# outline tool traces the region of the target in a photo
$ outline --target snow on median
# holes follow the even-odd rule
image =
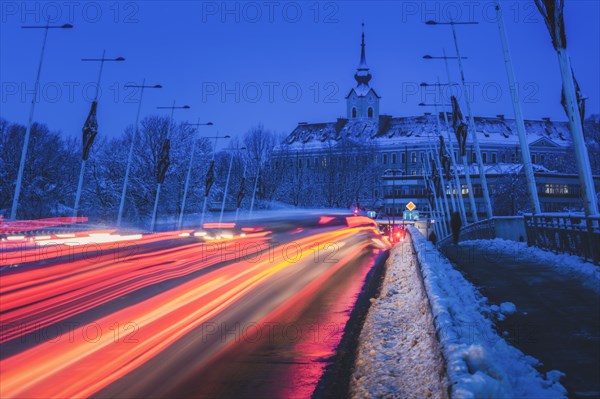
[[[431,306],[439,339],[446,362],[452,398],[559,398],[566,397],[566,390],[558,381],[563,374],[558,371],[550,371],[544,376],[534,368],[540,363],[537,359],[526,355],[508,343],[496,333],[493,322],[483,315],[494,313],[493,309],[487,304],[487,300],[479,294],[475,287],[462,276],[443,255],[414,228],[409,227],[425,287]],[[508,313],[516,310],[512,303],[506,303],[497,310]]]
[[[386,275],[379,298],[371,298],[372,303],[361,332],[358,351],[350,386],[351,396],[355,398],[373,397],[424,398],[447,398],[447,384],[442,356],[435,334],[435,329],[426,294],[418,270],[412,246],[408,240],[402,245],[397,245],[392,251],[387,263]]]

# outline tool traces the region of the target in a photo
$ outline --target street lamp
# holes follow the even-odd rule
[[[473,115],[470,102],[467,95],[465,97],[465,102],[469,116],[469,127],[472,133],[473,141],[477,157],[477,161],[480,177],[483,194],[487,212],[488,219],[493,218],[493,211],[490,199],[486,176],[482,158]],[[458,62],[463,92],[466,93],[465,86],[466,86],[463,66],[456,32],[455,25],[475,25],[479,22],[440,22],[429,20],[425,24],[430,25],[450,25],[452,29],[453,38],[455,46],[456,58]],[[476,222],[478,218],[476,208],[473,212],[475,220]]]
[[[201,216],[200,226],[202,226],[204,222],[207,203],[208,198],[210,189],[210,185],[208,183],[210,178],[209,174],[214,173],[214,167],[215,157],[217,142],[219,139],[232,138],[228,135],[224,136],[219,136],[218,131],[215,137],[215,142],[212,154],[211,162],[209,168],[207,172],[206,181],[206,187],[205,194]]]
[[[40,60],[38,66],[35,83],[33,96],[30,108],[28,123],[24,139],[19,167],[17,177],[11,210],[10,219],[16,220],[23,175],[30,137],[34,114],[35,107],[39,86],[41,71],[49,29],[70,29],[74,26],[70,24],[66,24],[58,26],[52,26],[48,24],[44,26],[22,26],[21,29],[45,29],[44,37],[41,52]]]
[[[458,57],[454,56],[437,56],[425,55],[421,58],[429,60],[434,59],[458,59]],[[461,59],[468,59],[468,57],[461,57]]]
[[[226,184],[224,192],[223,197],[220,215],[219,220],[219,225],[222,221],[224,211],[225,203],[227,195],[231,172],[233,163],[234,155],[232,154],[230,158],[230,161],[228,173],[226,181]],[[247,150],[246,149],[246,147],[239,148],[239,150]],[[232,148],[231,150],[238,150],[238,149],[236,148]]]
[[[117,228],[121,225],[122,216],[124,208],[126,194],[130,170],[134,148],[137,135],[139,128],[139,119],[141,108],[143,98],[144,90],[148,88],[151,89],[159,89],[163,87],[160,85],[151,85],[149,86],[145,85],[146,80],[144,78],[141,85],[124,85],[125,88],[140,88],[140,99],[139,99],[136,117],[133,134],[129,151],[128,156],[124,181],[122,191],[118,213],[117,222]]]
[[[195,151],[197,136],[196,132],[194,132],[191,151],[190,159],[187,172],[184,190],[178,223],[178,229],[182,229],[184,211],[191,174],[193,164],[193,160]],[[212,126],[213,124],[212,122],[202,123],[199,122],[195,124],[187,124],[184,126],[197,126],[195,127],[204,126]]]
[[[176,101],[174,100],[172,106],[165,106],[157,107],[157,109],[170,109],[171,111],[167,133],[167,136],[164,141],[161,150],[157,173],[157,188],[150,226],[150,230],[153,231],[154,229],[156,218],[158,204],[161,188],[163,182],[169,165],[169,160],[170,140],[174,109],[190,109],[191,107],[187,105],[181,106],[176,106]]]
[[[103,50],[102,58],[84,58],[80,61],[89,62],[100,62],[100,67],[96,86],[96,90],[90,113],[84,126],[83,149],[82,162],[75,200],[73,216],[77,216],[84,177],[84,172],[87,159],[87,152],[93,143],[96,134],[90,135],[86,142],[86,130],[95,131],[97,132],[97,125],[95,125],[96,111],[96,105],[98,100],[100,89],[100,85],[103,68],[105,62],[121,62],[126,60],[122,57],[110,58],[105,58],[105,50]],[[93,118],[94,123],[93,123],[88,127],[87,125],[91,118]]]

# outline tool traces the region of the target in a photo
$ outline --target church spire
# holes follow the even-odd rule
[[[355,79],[359,85],[363,84],[368,86],[368,84],[372,77],[369,71],[369,68],[366,63],[365,46],[364,21],[362,24],[362,32],[361,53],[360,62],[355,75]]]

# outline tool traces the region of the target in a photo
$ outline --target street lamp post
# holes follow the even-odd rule
[[[447,138],[450,148],[449,154],[453,171],[455,187],[457,191],[456,194],[462,221],[465,226],[467,222],[466,212],[462,195],[462,187],[458,173],[458,167],[457,162],[454,157],[454,151],[452,139],[450,132],[450,127],[445,109],[449,104],[436,103],[430,104],[420,103],[419,106],[431,106],[435,107],[435,111],[437,115],[437,107],[441,105],[443,112],[446,126]],[[470,176],[467,172],[466,163],[463,163],[470,199],[472,195],[472,190]],[[421,86],[436,86],[441,87],[445,85],[438,83],[439,84],[432,85],[425,83],[421,83]],[[441,135],[441,128],[439,125],[439,116],[436,116],[438,123],[438,129]],[[471,203],[474,207],[474,196]],[[429,56],[430,58],[434,58]]]
[[[229,168],[224,192],[223,197],[220,214],[219,221],[219,225],[222,221],[225,205],[228,189],[230,178],[232,167],[233,166],[234,154],[231,154]],[[244,151],[247,147],[243,147],[239,149]],[[236,150],[238,149],[234,149],[232,150]]]
[[[196,144],[197,139],[197,135],[198,134],[194,133],[189,163],[187,172],[182,201],[178,223],[178,229],[182,228],[184,212],[189,184],[190,179],[192,170]],[[202,123],[198,119],[198,123],[194,124],[188,124],[185,126],[212,126],[213,124],[212,122]]]
[[[124,207],[129,176],[132,160],[133,153],[138,132],[139,128],[139,120],[143,97],[144,90],[147,88],[156,89],[162,88],[162,85],[156,85],[146,86],[145,83],[145,78],[144,78],[141,85],[126,85],[123,87],[130,88],[140,88],[140,97],[137,110],[133,134],[129,151],[121,197],[120,202],[117,220],[117,226],[118,228],[121,224]]]
[[[426,24],[431,25],[450,25],[452,30],[453,37],[460,73],[462,90],[465,95],[465,102],[469,116],[469,127],[472,133],[472,138],[476,153],[477,162],[479,171],[484,200],[485,202],[488,220],[493,217],[493,211],[490,199],[486,176],[480,148],[473,114],[472,112],[470,100],[466,94],[466,85],[462,60],[458,43],[455,25],[474,25],[479,23],[477,22],[449,22],[445,23],[433,21],[427,21]],[[477,210],[473,212],[476,214]]]
[[[478,218],[477,209],[471,182],[470,170],[466,156],[461,155],[457,157],[459,158],[462,164],[466,181],[469,200],[471,207],[471,213],[473,217],[473,222],[478,222]],[[438,56],[436,57],[428,55],[423,56],[423,59],[429,59],[444,60],[448,83],[443,84],[443,83],[432,84],[431,86],[437,86],[439,87],[457,85],[457,83],[453,83],[452,84],[447,59],[453,59],[458,60],[459,58],[466,59],[466,57],[458,57],[446,56],[445,49],[442,57]],[[450,125],[445,110],[444,113],[444,117],[447,129],[449,142],[451,147],[452,155],[454,154],[452,139],[450,133]],[[463,224],[467,225],[466,211],[463,204],[462,212],[464,213],[463,218]],[[446,106],[452,106],[450,105],[444,105],[444,110]],[[462,195],[462,186],[461,188],[461,197]],[[421,84],[425,86],[429,84]]]
[[[11,210],[10,219],[16,220],[23,175],[33,121],[35,106],[37,99],[40,78],[43,61],[47,39],[49,29],[70,29],[74,26],[70,24],[66,24],[59,26],[52,26],[48,24],[44,26],[22,26],[22,29],[45,29],[40,58],[36,75],[33,97],[30,108],[27,128],[25,134],[19,166]]]
[[[257,163],[257,169],[254,186],[253,191],[252,199],[251,200],[251,204],[249,212],[249,216],[250,218],[252,217],[255,200],[260,170],[260,166],[258,162]]]
[[[245,183],[247,166],[247,162],[245,160],[244,162],[244,166],[241,185],[240,191],[242,194],[238,194],[243,196],[243,189]],[[241,201],[242,200],[238,199],[238,203],[236,207],[236,212],[234,222],[237,222],[241,205]]]
[[[215,137],[215,141],[212,156],[211,163],[209,167],[209,171],[207,173],[207,181],[208,179],[208,173],[210,173],[210,167],[214,168],[215,156],[216,151],[217,143],[219,139],[227,139],[232,138],[228,135],[224,135],[226,136],[219,137],[219,133],[217,131],[217,135]],[[201,217],[200,225],[202,226],[204,223],[206,209],[209,192],[206,189],[205,193],[202,212]]]
[[[88,62],[100,62],[100,67],[97,81],[96,85],[96,89],[94,99],[92,103],[92,110],[94,110],[93,106],[97,103],[100,91],[100,84],[103,70],[104,62],[121,62],[126,60],[122,57],[110,58],[105,58],[105,51],[104,49],[101,58],[87,58],[81,59],[81,61]],[[77,216],[82,189],[84,176],[84,172],[87,159],[86,160],[84,155],[82,161],[76,195],[73,214]]]
[[[170,117],[168,123],[169,123],[168,127],[167,136],[164,142],[163,147],[168,149],[166,146],[170,145],[170,139],[172,127],[173,118],[173,114],[175,109],[190,109],[191,107],[187,105],[183,106],[175,106],[176,102],[174,99],[172,106],[168,107],[157,107],[157,109],[170,109],[171,111]],[[157,188],[150,226],[150,230],[154,231],[158,204],[162,183],[161,176],[157,175]]]

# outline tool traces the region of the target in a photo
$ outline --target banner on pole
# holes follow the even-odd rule
[[[159,160],[157,168],[157,183],[161,185],[164,181],[167,172],[170,165],[170,139],[165,139],[161,148],[159,155]]]
[[[440,155],[440,159],[442,168],[448,182],[451,178],[450,174],[451,172],[451,164],[450,160],[449,155],[446,149],[444,139],[442,135],[439,136],[440,144],[440,149],[439,151]]]
[[[452,110],[452,126],[455,132],[458,143],[461,157],[466,155],[466,153],[467,125],[465,122],[457,100],[455,96],[451,96]]]
[[[240,184],[240,187],[237,198],[237,208],[241,208],[241,204],[245,195],[245,177],[243,177]]]
[[[207,173],[206,178],[205,197],[208,197],[212,186],[215,180],[214,165],[214,160],[212,160],[208,170]]]
[[[90,150],[98,132],[98,125],[96,116],[97,108],[97,101],[94,100],[91,105],[91,108],[83,128],[82,131],[82,139],[83,147],[82,160],[86,161],[88,159]]]

